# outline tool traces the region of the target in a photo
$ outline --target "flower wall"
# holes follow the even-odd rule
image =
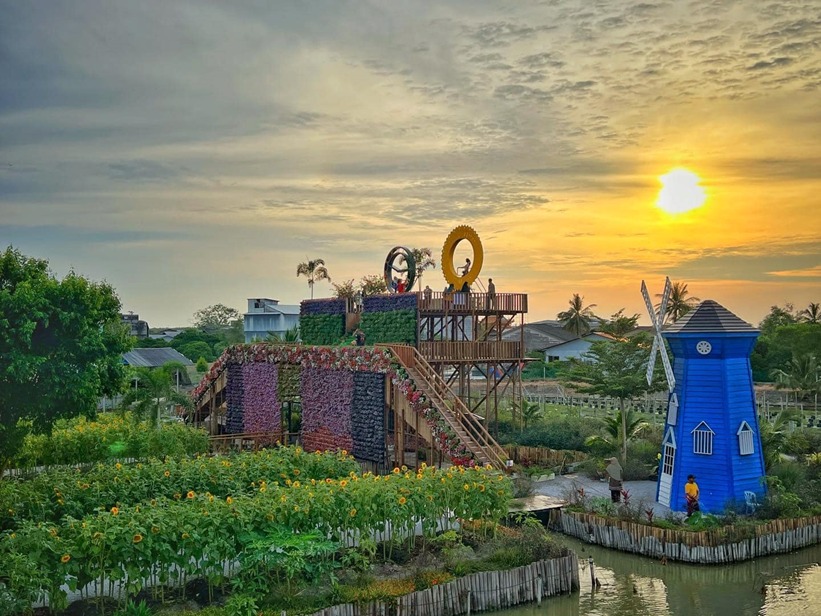
[[[436,407],[424,394],[396,361],[390,350],[371,347],[316,347],[293,345],[257,343],[248,345],[235,345],[226,350],[192,394],[197,402],[224,370],[229,370],[226,396],[228,407],[227,428],[230,433],[243,432],[246,425],[244,416],[249,408],[254,408],[250,425],[271,425],[279,421],[274,417],[269,420],[257,417],[263,408],[271,408],[271,399],[276,396],[277,403],[281,402],[277,381],[280,374],[296,365],[300,370],[299,389],[302,400],[304,447],[308,449],[346,449],[362,459],[382,462],[385,440],[384,423],[385,403],[384,377],[388,375],[394,387],[410,402],[411,409],[422,417],[430,427],[438,448],[456,464],[470,466],[474,464],[473,457]],[[253,375],[246,381],[242,366],[259,364],[276,366],[276,371],[248,372]],[[250,387],[256,396],[265,397],[268,402],[245,404],[248,397],[246,387]],[[267,378],[268,385],[260,384]]]
[[[385,457],[385,415],[386,411],[384,374],[369,372],[353,372],[353,396],[351,412],[351,423],[353,442],[352,452],[357,459],[362,459],[381,464],[386,462]]]
[[[365,297],[363,301],[363,312],[361,318],[361,328],[365,333],[368,344],[385,343],[401,343],[415,345],[417,341],[417,295],[413,293],[388,294]]]
[[[276,433],[281,439],[281,404],[278,394],[278,365],[267,363],[251,363],[242,365],[243,385],[243,422],[244,432],[257,432]]]
[[[301,440],[303,448],[307,451],[330,450],[334,449],[353,450],[353,440],[351,430],[351,405],[353,398],[353,372],[346,370],[330,370],[319,368],[304,368],[302,372],[301,385],[301,399],[302,413]]]
[[[300,336],[304,344],[327,345],[338,343],[345,333],[345,325],[346,303],[344,299],[331,298],[331,299],[304,300],[300,307]]]

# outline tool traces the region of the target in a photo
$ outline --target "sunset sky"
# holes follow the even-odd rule
[[[817,1],[479,1],[110,1],[0,2],[0,250],[10,243],[28,255],[46,258],[60,277],[70,269],[115,286],[125,306],[156,326],[189,325],[194,310],[219,302],[244,311],[247,297],[272,297],[290,305],[308,297],[307,283],[295,275],[298,262],[323,257],[335,283],[378,272],[393,245],[429,247],[438,254],[450,229],[462,223],[477,229],[485,248],[484,281],[493,276],[498,292],[528,292],[531,321],[555,317],[575,291],[606,317],[620,308],[643,313],[640,280],[659,293],[666,276],[688,283],[691,295],[715,300],[755,324],[773,303],[821,301],[821,12]],[[677,167],[696,173],[707,196],[704,206],[674,216],[656,207],[661,177]],[[423,282],[440,291],[445,282],[439,270],[426,273]],[[316,296],[331,295],[331,285],[318,283]]]

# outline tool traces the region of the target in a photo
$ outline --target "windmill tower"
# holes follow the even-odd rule
[[[764,464],[749,357],[760,332],[715,301],[706,300],[663,331],[663,338],[669,343],[674,359],[672,369],[667,375],[671,393],[663,439],[656,500],[674,510],[685,510],[684,485],[689,474],[696,475],[700,490],[701,511],[723,511],[729,501],[744,502],[749,491],[759,496],[764,492],[760,479],[764,474]],[[668,278],[659,312],[652,314],[656,336],[654,346],[669,365],[662,339],[661,325],[669,289]],[[650,298],[643,283],[642,290],[646,303]]]

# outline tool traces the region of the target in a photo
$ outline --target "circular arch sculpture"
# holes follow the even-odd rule
[[[407,280],[405,289],[406,293],[412,289],[416,279],[416,262],[411,250],[402,246],[395,246],[387,255],[384,266],[384,279],[388,292],[392,292],[392,281],[395,273],[406,274]],[[396,267],[395,263],[397,259],[400,259],[400,264],[404,262],[405,268]]]
[[[461,225],[454,228],[447,237],[443,247],[441,260],[443,273],[446,280],[452,286],[454,290],[459,291],[466,283],[469,287],[477,279],[483,265],[483,248],[478,234],[471,226]],[[464,275],[459,275],[453,262],[457,245],[462,241],[469,241],[473,250],[473,260],[470,268]]]

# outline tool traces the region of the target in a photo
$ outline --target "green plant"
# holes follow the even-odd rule
[[[151,616],[152,612],[145,600],[141,600],[138,604],[131,600],[128,600],[124,606],[117,610],[114,614],[114,616]]]
[[[609,498],[603,497],[592,497],[589,503],[589,507],[592,512],[602,516],[611,517],[616,515],[616,505]]]
[[[233,593],[226,602],[226,611],[233,616],[257,616],[260,612],[260,608],[256,599],[253,595],[245,593]]]
[[[208,363],[204,357],[200,356],[196,363],[196,371],[199,373],[204,373],[208,371]]]

